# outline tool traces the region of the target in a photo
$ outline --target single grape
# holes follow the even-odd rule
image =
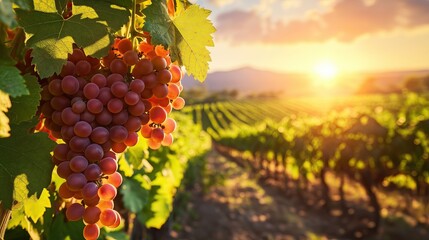
[[[123,38],[125,39],[122,39],[118,42],[117,47],[120,53],[124,54],[129,51],[133,49],[133,46],[131,40],[127,38]]]
[[[175,99],[179,96],[180,92],[179,87],[175,84],[169,84],[168,87],[168,93],[167,97],[174,100]]]
[[[174,83],[178,83],[177,82],[181,81],[182,77],[182,73],[180,67],[176,65],[171,65],[169,70],[172,74],[172,79],[170,80]]]
[[[160,71],[159,71],[156,76],[157,78],[158,83],[165,84],[166,84],[170,83],[172,79],[172,75],[170,71],[165,69]]]
[[[84,101],[80,100],[81,101],[76,101],[76,102],[72,104],[72,111],[75,113],[79,114],[83,113],[86,109],[86,103]]]
[[[151,127],[147,125],[143,125],[141,129],[141,133],[144,138],[149,138],[151,137],[152,129]]]
[[[66,159],[67,154],[69,150],[69,148],[67,144],[59,144],[54,148],[53,155],[53,156],[62,161],[65,161]]]
[[[124,98],[124,102],[128,105],[131,106],[137,104],[140,99],[139,93],[138,95],[137,93],[133,91],[128,91],[130,92],[127,92]]]
[[[85,138],[90,136],[92,132],[92,128],[90,124],[88,122],[84,121],[78,121],[74,126],[74,134],[77,136]]]
[[[116,82],[112,84],[111,88],[111,92],[115,97],[119,98],[123,98],[128,91],[128,87],[126,83],[122,82]]]
[[[91,78],[91,82],[96,84],[99,88],[102,88],[106,86],[107,85],[107,81],[106,77],[102,74],[100,73],[98,73],[94,75]]]
[[[136,79],[132,81],[131,80],[130,87],[131,91],[132,91],[139,94],[145,89],[145,85],[143,81],[140,79]]]
[[[84,174],[80,173],[73,173],[69,175],[66,180],[68,186],[70,190],[75,191],[79,191],[84,187],[87,182],[87,180]]]
[[[164,132],[168,134],[169,133],[171,133],[175,131],[177,125],[175,120],[171,118],[167,118],[163,124],[162,124],[164,127]]]
[[[175,99],[172,103],[173,108],[177,110],[178,110],[182,109],[185,105],[185,100],[181,97],[179,97]]]
[[[91,71],[91,64],[87,61],[85,60],[81,60],[77,62],[75,66],[75,73],[79,76],[84,76],[88,75]]]
[[[88,161],[85,157],[81,156],[76,156],[71,159],[69,164],[70,168],[73,172],[79,173],[84,171],[87,167],[88,165]]]
[[[110,130],[110,138],[112,141],[117,143],[124,142],[128,135],[128,131],[127,130],[124,126],[116,125],[117,126],[113,126]]]
[[[61,88],[63,92],[67,94],[72,95],[77,93],[79,89],[79,83],[78,79],[73,76],[69,75],[63,78],[61,82]]]
[[[98,238],[100,234],[100,228],[95,224],[89,224],[85,226],[83,231],[83,235],[86,240],[94,240],[98,239]]]
[[[135,51],[131,50],[128,50],[130,51],[125,52],[123,56],[123,61],[129,66],[135,65],[138,61],[139,60],[138,55]]]
[[[64,179],[70,176],[73,172],[70,168],[69,163],[71,162],[67,161],[64,161],[60,163],[57,168],[57,172],[58,176],[59,176]]]
[[[95,119],[95,115],[87,110],[86,110],[82,113],[81,113],[80,117],[82,121],[87,121],[85,122],[92,123]]]
[[[164,57],[157,56],[155,57],[151,60],[154,68],[156,71],[160,71],[166,68],[167,66],[167,62]]]
[[[108,157],[101,159],[99,163],[100,164],[98,164],[103,173],[107,175],[110,175],[116,172],[118,168],[118,165],[116,160],[112,158]]]
[[[116,188],[112,185],[110,184],[103,184],[98,190],[98,196],[99,196],[101,200],[107,201],[112,200],[116,197],[117,192]]]
[[[97,98],[100,92],[100,89],[98,85],[94,83],[91,82],[91,83],[86,84],[84,88],[83,87],[83,92],[84,96],[88,99],[93,99]]]
[[[98,207],[94,206],[88,206],[85,210],[83,215],[83,219],[86,223],[90,224],[94,224],[100,220],[101,211]]]
[[[63,95],[61,80],[59,79],[54,79],[49,82],[48,89],[51,95],[52,94],[54,96],[59,96]]]
[[[117,215],[116,215],[114,210],[110,209],[106,209],[100,214],[99,218],[102,224],[106,226],[110,226],[114,224],[117,220]]]
[[[125,75],[128,71],[128,68],[126,64],[123,60],[119,59],[114,59],[110,64],[110,66],[109,67],[112,73],[116,73],[121,75]]]
[[[102,148],[99,144],[90,144],[85,150],[85,156],[88,160],[88,161],[92,163],[97,161],[101,160],[104,154],[104,152]]]
[[[66,216],[69,221],[77,221],[81,219],[84,213],[85,209],[81,204],[77,203],[73,203],[67,208],[66,212]]]
[[[155,123],[159,124],[163,123],[166,119],[167,118],[167,114],[165,110],[161,107],[157,106],[154,106],[149,112],[150,119]]]
[[[114,98],[110,100],[107,105],[107,109],[112,113],[115,114],[121,112],[123,108],[123,104],[122,100],[121,100],[117,98]]]
[[[90,99],[87,103],[87,107],[88,111],[94,114],[98,114],[102,112],[103,108],[103,104],[100,100],[96,99]]]
[[[96,143],[98,144],[102,144],[108,141],[109,139],[109,132],[106,128],[102,127],[98,127],[94,128],[90,136],[91,140]]]

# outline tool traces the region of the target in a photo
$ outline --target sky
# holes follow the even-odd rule
[[[215,48],[210,48],[212,55],[212,61],[210,65],[210,72],[231,70],[243,67],[253,67],[258,69],[282,72],[310,72],[322,64],[328,62],[342,72],[416,70],[429,68],[429,0],[194,0],[194,2],[212,11],[210,18],[218,31],[214,34],[215,42]]]

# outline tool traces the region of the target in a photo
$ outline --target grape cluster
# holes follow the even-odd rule
[[[67,207],[66,216],[69,221],[77,221],[82,219],[86,225],[83,234],[86,239],[98,239],[101,226],[117,227],[121,220],[120,214],[114,210],[114,199],[123,177],[117,172],[118,168],[116,153],[124,152],[128,146],[134,146],[138,141],[138,131],[148,140],[149,148],[156,149],[162,145],[169,146],[173,141],[172,133],[176,127],[176,121],[167,115],[174,109],[182,109],[185,103],[179,95],[183,89],[181,84],[182,72],[179,66],[171,63],[168,51],[161,46],[153,46],[144,42],[140,43],[138,51],[134,50],[130,39],[117,39],[108,56],[100,60],[86,55],[81,49],[75,48],[60,73],[51,77],[43,87],[41,104],[42,128],[50,132],[52,137],[63,140],[65,144],[58,144],[54,150],[52,159],[57,168],[58,175],[66,180],[59,188],[59,196],[64,199],[72,199],[71,204]]]

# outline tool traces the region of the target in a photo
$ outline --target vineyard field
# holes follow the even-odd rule
[[[235,100],[192,105],[185,109],[186,113],[192,117],[195,124],[200,125],[212,137],[214,148],[220,153],[252,171],[261,179],[272,183],[284,191],[286,196],[295,197],[312,206],[348,218],[352,222],[345,232],[330,237],[367,237],[379,233],[389,218],[405,219],[410,218],[415,226],[424,226],[428,229],[429,211],[428,199],[429,193],[429,145],[427,141],[429,134],[429,100],[425,95],[410,94],[362,96],[326,99],[310,99]],[[351,211],[362,211],[365,216],[365,221],[347,214]],[[405,206],[392,202],[408,202]],[[415,202],[412,209],[404,207]],[[359,205],[356,210],[350,210]]]

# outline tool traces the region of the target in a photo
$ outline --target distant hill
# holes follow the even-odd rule
[[[269,92],[280,92],[287,96],[300,96],[314,94],[325,90],[319,86],[315,85],[310,76],[306,74],[292,73],[282,73],[256,69],[249,67],[242,68],[229,71],[221,71],[208,74],[206,81],[201,83],[191,77],[187,76],[181,81],[186,90],[195,87],[204,87],[209,91],[231,90],[236,89],[242,95]],[[373,87],[377,88],[381,92],[394,92],[401,88],[406,80],[411,77],[420,77],[429,75],[429,70],[417,70],[415,71],[403,71],[381,72],[357,73],[343,75],[339,81],[335,84],[336,88],[331,90],[334,94],[351,94],[356,92],[368,79],[372,79],[373,83]]]
[[[268,71],[246,67],[230,71],[222,71],[209,74],[204,83],[201,83],[191,77],[187,76],[181,81],[184,87],[189,89],[190,88],[200,86],[204,86],[209,91],[216,91],[237,89],[243,95],[252,93],[273,92],[281,92],[288,95],[298,95],[302,94],[309,82],[309,80],[307,76],[303,74],[287,74]],[[301,89],[298,92],[297,89]]]

